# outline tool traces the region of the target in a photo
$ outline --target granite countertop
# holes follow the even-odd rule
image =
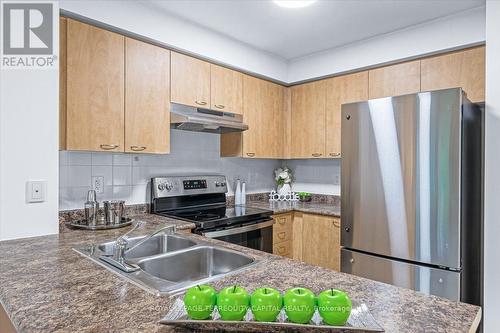
[[[247,201],[246,206],[252,207],[272,210],[274,214],[278,214],[290,212],[294,211],[299,212],[315,214],[331,216],[340,217],[340,203],[316,202],[272,202],[260,200]]]
[[[19,332],[174,332],[173,328],[158,324],[174,302],[174,298],[156,296],[147,292],[72,250],[73,247],[114,239],[130,228],[95,232],[71,230],[61,234],[0,242],[0,301]],[[389,332],[474,332],[481,315],[479,307],[423,294],[354,276],[305,264],[300,262],[214,240],[209,240],[214,243],[242,251],[266,262],[212,283],[218,289],[231,284],[241,285],[251,292],[256,288],[265,285],[273,286],[282,291],[294,286],[308,287],[316,293],[332,287],[347,291],[355,301],[366,303],[376,320]],[[166,223],[176,223],[179,229],[192,227],[189,223],[157,216],[144,214],[134,217],[148,222],[143,231],[148,232]],[[195,234],[188,237],[201,238]]]

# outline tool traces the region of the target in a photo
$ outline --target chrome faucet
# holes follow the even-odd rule
[[[127,236],[136,230],[140,228],[146,224],[142,221],[137,221],[131,230],[119,237],[118,237],[113,246],[113,256],[111,257],[103,255],[99,257],[100,259],[126,272],[132,272],[136,271],[140,269],[136,264],[128,262],[125,258],[126,254],[127,253],[132,250],[144,243],[156,235],[169,229],[169,233],[176,233],[176,225],[168,225],[161,228],[157,230],[140,240],[140,241],[130,248],[128,246]]]

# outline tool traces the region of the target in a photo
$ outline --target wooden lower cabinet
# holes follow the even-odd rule
[[[275,223],[273,227],[273,253],[279,255],[302,261],[309,264],[340,271],[340,218],[320,215],[295,212],[291,213],[276,215],[274,217]]]
[[[273,226],[273,253],[279,255],[291,258],[293,258],[293,213],[274,215],[275,224]]]
[[[302,214],[302,261],[314,265],[340,271],[340,219],[334,217],[309,214]]]

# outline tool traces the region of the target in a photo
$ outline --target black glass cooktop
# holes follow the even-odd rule
[[[272,211],[244,206],[231,206],[219,205],[221,206],[198,207],[159,212],[157,214],[176,218],[194,223],[197,225],[197,229],[205,229],[214,228],[239,224],[251,223],[256,219],[272,215]]]

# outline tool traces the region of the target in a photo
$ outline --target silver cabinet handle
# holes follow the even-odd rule
[[[203,101],[197,100],[194,102],[199,105],[206,105],[207,103]]]
[[[247,152],[246,155],[250,157],[254,157],[255,155],[255,153],[251,152]]]
[[[111,144],[101,144],[100,147],[101,149],[106,150],[111,150],[115,149],[119,147],[119,145]]]
[[[223,109],[226,107],[224,105],[220,104],[215,104],[214,106],[219,109]]]
[[[144,146],[132,146],[129,148],[133,151],[142,151],[146,149],[148,147]]]
[[[340,153],[329,153],[329,155],[333,157],[337,157],[341,155]]]
[[[312,153],[313,158],[314,157],[319,157],[323,155],[320,153]]]

